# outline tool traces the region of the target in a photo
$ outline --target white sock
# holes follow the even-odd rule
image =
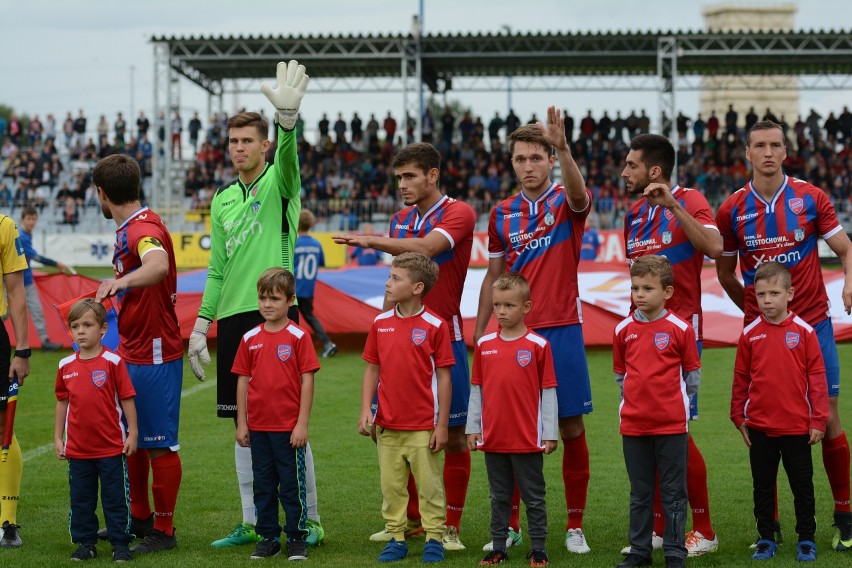
[[[241,502],[243,522],[255,525],[257,520],[255,504],[253,498],[253,477],[251,451],[250,447],[243,447],[235,443],[235,462]]]
[[[316,478],[314,468],[314,462],[310,444],[306,444],[305,459],[306,481],[306,496],[307,514],[308,518],[320,524],[320,518],[318,512],[318,502],[316,484]]]

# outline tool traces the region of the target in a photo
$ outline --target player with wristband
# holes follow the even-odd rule
[[[281,267],[293,272],[293,256],[301,207],[300,192],[301,188],[295,128],[299,108],[308,84],[305,68],[296,61],[278,63],[276,89],[263,82],[260,89],[276,109],[277,147],[274,164],[265,163],[265,154],[271,143],[267,138],[268,124],[259,113],[240,112],[228,120],[228,143],[231,160],[240,177],[216,192],[211,205],[211,253],[206,284],[199,313],[189,341],[188,354],[192,371],[200,381],[205,379],[203,366],[211,363],[205,336],[213,320],[218,318],[217,395],[217,416],[236,420],[236,396],[237,376],[231,370],[242,335],[265,321],[258,310],[256,282],[260,275],[270,267]],[[250,448],[235,444],[235,461],[242,507],[242,520],[228,536],[213,542],[213,547],[228,547],[257,542]],[[308,544],[315,545],[325,537],[316,508],[316,488],[311,449],[308,444],[306,452],[308,527]],[[288,318],[299,322],[297,307],[292,305]]]

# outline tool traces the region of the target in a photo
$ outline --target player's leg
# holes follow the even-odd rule
[[[655,436],[655,459],[659,476],[660,495],[666,523],[663,539],[664,554],[667,559],[673,557],[685,561],[687,554],[684,537],[688,508],[686,475],[688,446],[686,433],[678,435]]]
[[[218,321],[217,344],[217,417],[233,419],[236,428],[236,392],[237,376],[231,370],[242,337],[246,332],[265,321],[258,311],[252,311],[223,318]],[[254,526],[257,520],[253,492],[253,480],[251,451],[249,447],[242,447],[234,441],[234,450],[235,466],[242,511],[242,521],[226,536],[213,542],[213,547],[226,547],[257,543],[258,539]]]
[[[300,297],[298,300],[298,308],[306,323],[313,329],[324,348],[322,354],[323,357],[333,356],[336,352],[336,345],[331,341],[319,319],[315,315],[313,309],[313,298]]]
[[[286,535],[288,555],[290,560],[302,560],[307,558],[306,538],[308,534],[307,521],[305,474],[305,448],[293,448],[291,444],[290,433],[282,432],[269,433],[272,443],[273,458],[278,480],[279,490],[278,498],[285,513],[285,520],[284,531]]]
[[[656,474],[657,470],[654,452],[654,437],[648,436],[622,436],[622,442],[623,454],[630,485],[629,525],[628,536],[631,549],[630,554],[636,555],[644,559],[650,559],[652,555],[651,535],[653,531],[653,509],[652,505],[656,482]]]
[[[17,508],[19,500],[23,466],[23,461],[21,449],[15,436],[13,436],[6,461],[0,463],[0,526],[3,530],[3,535],[0,539],[0,547],[20,547],[22,543],[17,526]],[[11,349],[8,335],[5,326],[0,325],[0,438],[4,432],[7,402],[10,383],[8,376],[11,358]]]
[[[25,286],[28,313],[40,339],[43,351],[52,351],[60,348],[60,344],[55,344],[50,341],[48,333],[43,310],[35,283]]]
[[[517,489],[523,497],[526,509],[531,550],[544,552],[546,548],[547,526],[547,517],[545,497],[546,491],[543,470],[543,453],[536,452],[527,454],[511,454],[512,467]]]
[[[511,507],[508,522],[508,535],[506,538],[506,549],[523,543],[522,533],[520,525],[520,492],[516,483],[511,497]],[[493,541],[488,541],[482,548],[483,551],[493,551]]]
[[[110,542],[114,549],[128,547],[133,537],[130,531],[130,507],[126,461],[124,454],[98,460],[98,475],[100,482],[102,508]]]
[[[459,539],[460,523],[464,508],[471,469],[471,459],[464,430],[467,422],[467,412],[470,393],[468,355],[464,340],[452,342],[452,346],[455,359],[455,363],[451,370],[452,396],[450,407],[448,441],[445,448],[443,477],[447,504],[447,529],[443,543],[446,550],[464,550],[464,546]]]
[[[811,448],[808,442],[809,436],[804,434],[797,436],[782,436],[778,438],[782,461],[794,499],[794,508],[796,519],[796,529],[799,543],[805,541],[813,543],[816,529],[815,512],[815,502]]]
[[[279,478],[275,463],[273,444],[273,438],[275,433],[250,431],[250,450],[252,457],[251,465],[255,482],[253,486],[253,498],[257,508],[256,530],[260,539],[251,558],[262,558],[279,555],[281,549],[278,540],[281,533],[281,527],[279,521],[278,502]]]
[[[431,431],[402,432],[401,440],[406,447],[406,454],[411,472],[414,476],[419,492],[421,518],[425,532],[426,543],[424,547],[423,560],[429,562],[443,560],[445,547],[441,544],[445,533],[448,529],[446,525],[447,509],[442,477],[440,455],[429,448],[429,441],[432,435]],[[404,501],[401,501],[402,511],[396,514],[403,521]],[[405,478],[403,477],[396,482],[402,482],[400,489],[404,489]],[[404,491],[399,491],[398,496],[404,496]]]
[[[70,492],[70,509],[69,526],[73,543],[91,548],[96,546],[98,526],[97,512],[98,484],[98,460],[84,459],[69,459],[68,467]]]
[[[381,490],[383,498],[382,513],[386,523],[385,530],[391,535],[389,540],[379,557],[380,561],[400,560],[407,555],[408,549],[405,543],[407,489],[408,478],[412,474],[411,455],[414,449],[410,446],[416,441],[412,436],[416,434],[428,434],[428,432],[404,432],[379,428],[376,433],[377,452],[379,461]],[[418,479],[422,491],[433,492],[431,486],[423,487],[424,479]],[[428,437],[424,445],[428,451]],[[440,540],[443,529],[437,534]],[[445,506],[443,499],[441,504]]]
[[[749,457],[753,481],[754,513],[757,523],[759,538],[756,548],[755,557],[760,558],[772,558],[776,545],[775,540],[775,527],[774,516],[776,495],[775,491],[778,467],[780,460],[780,451],[777,445],[777,438],[768,436],[764,433],[749,427],[748,431],[751,444],[749,451]]]
[[[490,528],[492,543],[491,551],[506,553],[506,540],[508,532],[508,525],[511,507],[511,496],[515,487],[511,456],[507,454],[490,452],[484,452],[484,460],[489,486],[489,496],[491,509]],[[496,559],[490,553],[485,559],[491,558],[492,562]]]
[[[568,516],[566,526],[565,546],[570,552],[585,553],[590,551],[583,530],[583,519],[586,503],[589,479],[589,450],[586,442],[583,415],[592,411],[591,389],[581,325],[573,325],[539,329],[535,330],[551,343],[557,382],[557,394],[560,434],[563,444],[563,478]]]

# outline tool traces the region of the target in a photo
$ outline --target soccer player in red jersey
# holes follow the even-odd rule
[[[452,398],[449,422],[449,439],[445,448],[444,481],[446,492],[448,530],[443,540],[446,550],[464,550],[458,536],[470,474],[470,456],[464,431],[466,422],[470,388],[467,347],[464,342],[460,304],[471,253],[476,215],[470,205],[443,195],[438,187],[440,175],[440,154],[431,144],[417,143],[406,146],[394,158],[393,167],[405,207],[391,218],[389,237],[369,235],[339,235],[334,237],[336,243],[365,248],[371,248],[396,255],[406,252],[420,252],[432,258],[440,267],[438,282],[424,299],[425,305],[444,319],[450,331],[455,363],[452,369]],[[409,521],[418,518],[416,487],[409,484]],[[389,535],[384,531],[372,535],[371,540],[388,541]],[[384,309],[393,307],[386,300]]]
[[[591,392],[582,334],[577,275],[577,268],[586,218],[591,210],[591,195],[571,154],[565,135],[564,120],[556,107],[549,107],[547,127],[540,123],[523,126],[510,135],[509,144],[515,173],[522,186],[521,191],[500,203],[492,210],[489,225],[489,265],[481,287],[474,339],[478,340],[484,333],[493,310],[492,287],[495,280],[507,270],[520,272],[530,281],[532,309],[526,320],[529,327],[549,341],[552,347],[558,386],[559,427],[564,446],[563,475],[568,513],[565,541],[566,549],[577,554],[590,552],[582,527],[589,480],[589,455],[582,416],[592,411]],[[550,181],[550,171],[558,157],[565,183],[564,187]],[[555,147],[557,156],[551,155]]]
[[[251,449],[253,477],[253,494],[257,512],[256,532],[261,537],[251,558],[260,559],[278,555],[281,551],[278,506],[279,498],[285,512],[285,530],[289,560],[303,560],[307,558],[307,539],[306,468],[305,457],[308,438],[308,427],[314,392],[314,374],[320,367],[308,333],[288,318],[288,311],[296,299],[296,282],[293,274],[279,266],[265,271],[257,281],[258,305],[265,322],[245,333],[238,349],[232,370],[239,376],[237,388],[237,421],[236,442]]]
[[[92,174],[104,216],[115,221],[117,228],[113,262],[116,278],[103,281],[96,292],[96,301],[115,296],[121,301],[118,323],[120,340],[118,352],[126,362],[136,394],[139,436],[138,447],[145,450],[129,457],[127,461],[131,501],[132,533],[143,540],[130,549],[137,553],[149,553],[176,547],[173,517],[182,475],[178,436],[179,416],[183,369],[183,346],[175,310],[176,292],[176,268],[171,236],[159,217],[139,201],[140,171],[136,161],[124,155],[112,155],[98,162]],[[149,467],[152,472],[153,514],[150,507],[148,479]]]
[[[816,546],[814,539],[816,527],[811,446],[823,440],[828,416],[828,397],[824,364],[818,337],[813,327],[788,310],[788,304],[794,297],[789,270],[781,263],[771,261],[759,265],[754,276],[754,290],[762,315],[746,325],[738,343],[731,400],[730,418],[741,433],[749,452],[753,481],[754,509],[759,535],[753,559],[764,560],[772,558],[776,551],[774,515],[778,464],[782,458],[793,494],[798,537],[797,556],[798,561],[816,561]]]
[[[513,494],[513,487],[516,483],[526,505],[531,549],[528,556],[531,566],[545,566],[550,562],[546,550],[547,520],[542,453],[549,454],[556,450],[558,442],[558,418],[556,394],[556,379],[549,342],[526,327],[524,318],[531,308],[529,283],[519,272],[512,272],[498,277],[493,290],[494,312],[502,330],[481,337],[474,352],[471,396],[466,430],[470,448],[484,451],[490,488],[492,548],[479,565],[498,564],[508,560],[507,543]]]
[[[628,262],[645,255],[663,255],[671,262],[674,278],[674,293],[666,304],[667,309],[691,324],[696,335],[700,355],[703,329],[703,315],[701,307],[701,273],[705,257],[718,258],[722,251],[722,240],[709,204],[699,191],[671,184],[676,152],[666,137],[652,134],[642,134],[633,138],[622,174],[629,194],[637,198],[626,214],[624,222],[625,249]],[[711,522],[705,461],[694,441],[692,435],[688,434],[689,452],[687,470],[688,493],[693,519],[693,527],[686,537],[686,547],[692,557],[718,549],[718,541]],[[655,500],[655,545],[661,548],[664,523],[660,501]],[[690,402],[690,418],[697,418],[697,392]],[[627,547],[621,551],[626,555],[631,549]]]
[[[850,506],[850,447],[838,413],[838,400],[840,385],[840,367],[817,247],[820,235],[843,263],[845,276],[842,299],[847,314],[852,312],[852,245],[824,191],[804,181],[785,176],[782,165],[787,153],[782,128],[772,121],[762,121],[755,124],[747,134],[746,158],[752,163],[753,178],[747,185],[730,196],[719,208],[716,218],[723,240],[723,253],[716,264],[719,281],[732,301],[745,312],[745,322],[752,322],[760,315],[754,289],[755,271],[761,263],[772,260],[780,262],[790,270],[795,294],[790,303],[790,309],[816,330],[825,363],[829,397],[829,418],[822,446],[823,462],[834,499],[834,523],[838,530],[833,539],[834,549],[844,551],[852,548],[852,510]],[[737,278],[736,269],[738,256],[744,283]]]
[[[359,432],[368,437],[375,428],[384,503],[382,511],[390,538],[379,557],[380,563],[401,560],[409,553],[405,540],[409,477],[413,474],[419,490],[419,507],[426,536],[423,562],[438,562],[444,559],[443,537],[446,531],[446,505],[438,453],[447,442],[451,392],[450,368],[455,364],[447,323],[422,303],[421,298],[430,292],[438,277],[438,265],[424,254],[406,252],[394,259],[386,286],[386,299],[394,307],[376,317],[370,329],[362,357],[368,363],[364,374]],[[378,390],[378,401],[374,416],[370,406]]]
[[[124,359],[101,345],[101,340],[107,329],[106,311],[102,304],[89,298],[75,302],[68,315],[68,325],[79,351],[60,360],[55,383],[57,402],[55,416],[55,449],[58,460],[68,460],[71,511],[69,525],[72,541],[79,546],[70,558],[75,561],[88,560],[95,557],[98,527],[96,512],[99,481],[101,490],[101,498],[109,539],[113,547],[113,561],[133,560],[128,546],[133,537],[128,528],[130,505],[126,489],[128,483],[126,457],[136,453],[138,439],[137,420],[134,400],[135,392]]]

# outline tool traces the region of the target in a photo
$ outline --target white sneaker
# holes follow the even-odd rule
[[[514,546],[519,545],[523,542],[522,539],[521,529],[520,528],[516,531],[510,527],[508,533],[506,540],[506,545],[507,549]],[[489,541],[487,544],[482,547],[482,550],[488,552],[493,551],[493,541]]]
[[[590,548],[587,543],[582,529],[568,529],[565,538],[565,545],[568,551],[573,553],[584,554],[590,552]]]
[[[718,535],[715,535],[713,540],[706,539],[699,531],[689,531],[686,535],[685,545],[689,556],[699,556],[707,553],[711,553],[717,550],[719,545],[718,540]]]
[[[465,546],[461,542],[458,535],[456,527],[448,525],[447,530],[442,539],[442,543],[446,551],[458,551],[465,550]]]
[[[659,550],[663,548],[663,537],[658,536],[656,532],[652,532],[652,550]],[[621,554],[625,556],[631,553],[631,547],[632,546],[628,545],[621,550]]]

